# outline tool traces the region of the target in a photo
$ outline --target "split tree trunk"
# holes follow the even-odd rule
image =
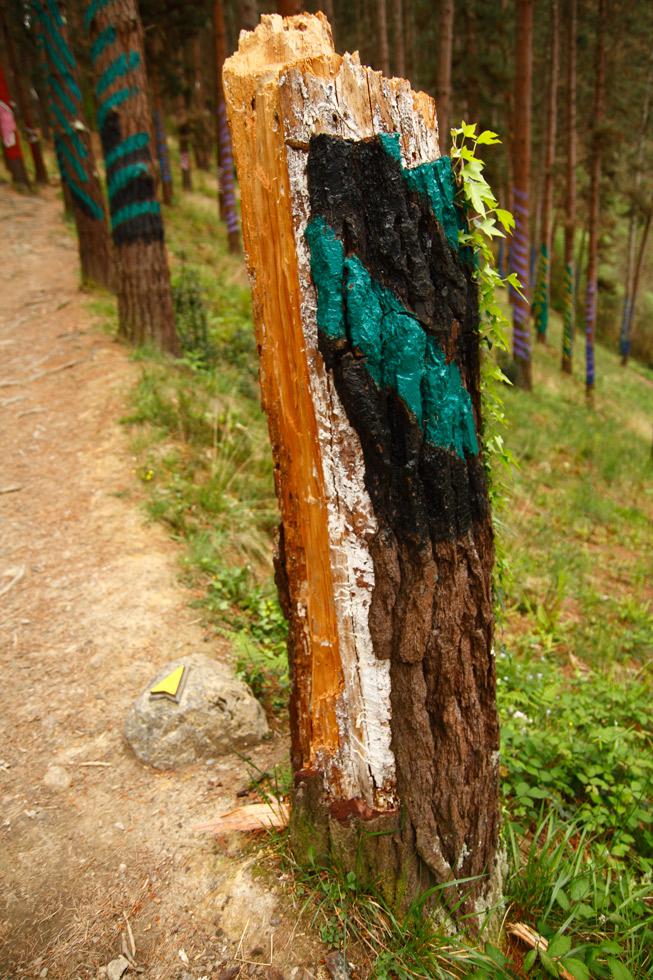
[[[576,56],[577,0],[569,0],[567,14],[567,33],[566,37],[567,59],[566,110],[567,138],[565,223],[564,245],[565,251],[564,307],[563,316],[562,351],[561,369],[565,373],[571,374],[573,369],[573,349],[574,345],[576,280],[574,261],[574,245],[576,225],[576,162],[577,148],[576,125]]]
[[[38,129],[34,125],[28,96],[26,96],[23,81],[23,74],[28,72],[26,66],[19,67],[14,40],[9,26],[7,13],[3,11],[0,15],[2,19],[2,25],[6,51],[13,80],[19,112],[21,117],[34,166],[35,181],[39,184],[47,185],[48,181],[47,169],[44,161]]]
[[[605,39],[607,12],[607,0],[599,0],[598,12],[593,131],[591,147],[589,222],[588,261],[587,272],[585,329],[586,337],[585,351],[586,355],[586,398],[588,405],[593,406],[595,380],[595,339],[597,312],[598,264],[598,250],[600,210],[601,159],[603,136],[601,132],[604,112],[605,66]]]
[[[241,250],[238,220],[238,207],[236,203],[233,157],[230,132],[228,127],[222,76],[222,71],[226,56],[226,35],[222,0],[214,0],[214,27],[216,70],[217,136],[220,207],[220,216],[226,223],[229,252],[236,254]]]
[[[116,258],[119,325],[121,335],[135,344],[150,342],[171,353],[179,353],[172,303],[169,274],[160,206],[156,198],[155,169],[150,148],[152,124],[148,99],[141,26],[134,0],[114,0],[109,4],[99,4],[94,0],[85,9],[84,23],[92,44],[91,53],[96,81],[97,115],[106,167],[114,253]]]
[[[532,49],[534,0],[517,0],[515,89],[514,94],[514,121],[512,143],[513,167],[513,208],[515,219],[515,227],[510,246],[511,270],[516,272],[521,283],[523,296],[515,292],[513,298],[513,357],[517,370],[516,383],[529,391],[532,387],[532,368],[529,318],[530,310],[530,219],[531,110],[532,94]]]
[[[453,41],[454,13],[454,0],[441,0],[440,13],[438,23],[438,44],[436,86],[436,104],[438,116],[440,149],[442,153],[448,153],[450,142],[451,114],[451,76]]]
[[[66,36],[65,25],[55,0],[35,0],[33,8],[36,19],[39,41],[44,54],[50,107],[55,139],[55,149],[66,201],[73,213],[77,232],[82,279],[86,282],[97,282],[111,289],[114,281],[111,248],[107,227],[103,195],[97,171],[89,132],[83,116],[81,94],[76,63]]]
[[[492,634],[491,578],[493,538],[480,441],[478,302],[472,267],[459,252],[453,178],[448,159],[439,160],[434,103],[401,79],[384,80],[353,57],[335,55],[325,18],[265,16],[254,34],[241,35],[239,51],[225,63],[224,81],[242,196],[243,231],[253,290],[263,404],[268,415],[282,523],[277,560],[277,582],[290,627],[292,758],[296,784],[291,831],[298,858],[335,859],[381,888],[388,902],[401,909],[432,884],[445,883],[444,902],[474,915],[490,905],[498,894],[498,738]],[[462,886],[456,879],[480,877]]]
[[[537,341],[544,344],[547,338],[550,294],[550,286],[553,240],[553,208],[554,174],[557,124],[557,97],[559,62],[559,0],[551,0],[550,37],[550,66],[544,170],[544,184],[542,198],[541,229],[541,243],[537,283],[534,293],[533,309]]]

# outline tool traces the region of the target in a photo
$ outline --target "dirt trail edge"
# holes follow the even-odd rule
[[[207,636],[178,579],[178,550],[159,527],[148,524],[135,498],[137,488],[127,435],[118,423],[126,409],[125,396],[138,373],[126,349],[99,332],[79,290],[75,242],[63,224],[58,194],[50,188],[38,197],[21,196],[0,186],[2,234],[0,341],[0,713],[0,979],[106,977],[106,966],[126,949],[131,956],[130,928],[141,977],[167,980],[241,976],[316,977],[306,943],[266,878],[254,877],[255,853],[232,842],[223,847],[191,828],[236,804],[236,793],[248,783],[247,768],[239,757],[223,758],[176,773],[159,773],[139,763],[122,737],[125,711],[159,668],[174,657],[195,651],[224,658],[225,653]],[[271,741],[250,754],[259,767],[282,755],[283,745]]]

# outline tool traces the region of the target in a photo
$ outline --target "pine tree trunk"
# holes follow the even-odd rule
[[[394,53],[395,76],[402,78],[405,77],[406,72],[405,61],[404,31],[403,18],[403,0],[393,0]]]
[[[641,273],[649,235],[653,213],[653,210],[649,209],[646,214],[645,220],[634,270],[632,290],[632,300],[630,308],[628,327],[629,348],[625,358],[625,361],[622,357],[622,364],[627,364],[628,355],[634,334],[634,328],[636,308],[640,284]]]
[[[14,41],[8,24],[6,11],[1,13],[4,39],[10,69],[13,76],[15,93],[19,110],[33,162],[36,183],[44,185],[48,184],[48,175],[41,147],[40,136],[33,123],[29,100],[25,93],[23,82],[17,59]]]
[[[567,136],[565,227],[564,243],[565,257],[564,300],[561,368],[563,372],[571,374],[573,369],[573,352],[576,314],[575,309],[576,289],[574,259],[574,245],[576,225],[576,155],[577,151],[576,122],[576,36],[577,0],[569,0],[567,14],[567,55],[566,114]]]
[[[476,4],[474,0],[467,0],[464,6],[465,40],[466,55],[465,86],[467,109],[466,119],[472,122],[480,122],[479,95],[478,48]]]
[[[227,229],[228,244],[230,253],[237,253],[241,250],[238,220],[238,207],[236,202],[233,160],[230,131],[228,127],[222,77],[222,69],[226,59],[226,40],[222,0],[214,0],[214,29],[215,33],[217,124],[220,185],[219,189],[222,196],[222,206],[221,215],[224,219]]]
[[[296,782],[290,837],[299,860],[334,860],[380,890],[400,910],[432,884],[446,884],[444,900],[457,918],[469,911],[473,927],[498,896],[498,737],[492,633],[491,579],[493,540],[480,440],[478,301],[473,268],[459,251],[456,207],[431,200],[420,177],[426,173],[454,191],[450,161],[439,156],[434,102],[399,79],[387,79],[334,52],[325,19],[304,15],[291,25],[268,16],[225,65],[224,79],[242,195],[243,230],[253,289],[263,405],[268,415],[282,523],[276,566],[278,587],[290,626],[292,760]]]
[[[8,85],[1,64],[0,67],[0,112],[3,153],[5,163],[14,183],[20,187],[29,188],[29,181],[23,158],[19,135],[14,114],[11,108],[11,102]]]
[[[450,142],[451,114],[451,73],[453,42],[454,12],[454,0],[441,0],[439,23],[436,86],[436,104],[438,116],[440,149],[442,153],[448,153]]]
[[[513,136],[512,141],[513,171],[513,207],[515,219],[515,227],[511,242],[510,253],[512,271],[516,272],[522,285],[523,296],[515,293],[513,297],[513,356],[516,367],[516,383],[529,391],[532,386],[532,369],[529,322],[530,305],[529,301],[530,289],[529,261],[530,257],[530,210],[529,206],[531,151],[532,54],[533,22],[533,0],[517,0],[516,57]]]
[[[116,259],[120,334],[135,345],[150,342],[164,350],[176,354],[179,348],[175,327],[160,205],[156,198],[155,168],[150,148],[152,124],[148,97],[141,25],[134,0],[113,0],[109,5],[94,0],[85,8],[84,23],[90,39],[98,105],[97,116],[106,167],[113,242]]]
[[[550,39],[550,67],[544,169],[544,183],[542,197],[541,222],[541,242],[537,284],[534,291],[533,309],[537,341],[541,343],[546,343],[548,327],[552,250],[554,173],[557,126],[557,97],[559,62],[559,0],[551,0]]]
[[[259,18],[258,5],[257,0],[240,0],[239,5],[239,25],[241,30],[254,30],[258,23]]]
[[[178,129],[180,162],[180,166],[182,181],[182,188],[187,191],[192,191],[191,161],[190,156],[190,130],[188,109],[184,95],[180,95],[177,100],[178,112]]]
[[[381,72],[386,76],[390,76],[390,63],[387,20],[387,7],[386,0],[376,0],[377,27],[378,43],[378,62]]]
[[[585,386],[587,404],[593,407],[595,380],[595,340],[597,313],[598,269],[598,247],[600,227],[601,163],[603,136],[601,132],[604,113],[605,67],[605,38],[607,23],[607,0],[599,0],[598,7],[597,39],[591,167],[590,179],[589,229],[585,326],[586,338],[585,350],[586,358],[586,373]]]
[[[152,115],[161,184],[163,203],[167,206],[172,206],[174,198],[174,187],[165,127],[165,116],[156,73],[153,73],[153,111]]]
[[[209,171],[211,167],[212,128],[208,124],[205,100],[202,55],[202,43],[200,37],[195,37],[191,43],[191,64],[190,71],[192,95],[191,102],[191,126],[192,142],[195,165],[197,169]]]
[[[40,44],[43,50],[47,73],[47,80],[55,138],[55,150],[64,189],[64,196],[71,207],[77,230],[82,281],[99,283],[111,289],[114,284],[112,253],[107,227],[103,195],[95,163],[89,131],[83,118],[81,96],[76,63],[67,39],[65,26],[55,0],[35,0],[33,8],[37,21]]]

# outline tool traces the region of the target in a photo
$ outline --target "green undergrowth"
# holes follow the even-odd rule
[[[401,922],[353,879],[333,868],[292,869],[298,903],[329,945],[355,951],[373,977],[506,976],[557,976],[563,966],[574,977],[646,978],[653,972],[650,892],[652,867],[650,657],[653,640],[653,591],[651,576],[653,373],[636,364],[623,371],[616,355],[598,345],[596,410],[586,409],[581,380],[559,374],[560,323],[553,313],[549,345],[535,347],[534,392],[505,389],[505,448],[518,462],[509,479],[510,495],[497,520],[503,559],[501,624],[495,641],[502,734],[501,770],[505,808],[505,836],[510,868],[506,886],[506,922],[523,921],[553,942],[549,952],[523,961],[526,948],[503,936],[496,947],[482,939],[473,949],[450,936],[416,908]],[[237,668],[281,724],[288,692],[284,623],[274,588],[271,557],[277,519],[267,427],[260,409],[249,293],[241,259],[229,255],[207,179],[199,175],[200,188],[165,211],[177,313],[185,348],[184,358],[176,363],[148,349],[135,352],[141,371],[124,418],[131,435],[145,507],[184,547],[184,571],[212,628],[231,637]],[[106,330],[116,323],[109,299],[93,299],[94,311]]]

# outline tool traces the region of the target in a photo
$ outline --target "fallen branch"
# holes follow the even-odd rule
[[[290,808],[285,804],[257,803],[247,805],[230,810],[212,821],[194,826],[192,830],[212,832],[218,836],[233,832],[248,832],[274,828],[284,828],[289,824]]]
[[[528,946],[533,949],[542,949],[545,953],[548,949],[548,940],[524,923],[516,923],[507,927],[507,933],[518,939]],[[575,980],[572,974],[565,970],[561,964],[557,963],[560,977],[564,980]]]

